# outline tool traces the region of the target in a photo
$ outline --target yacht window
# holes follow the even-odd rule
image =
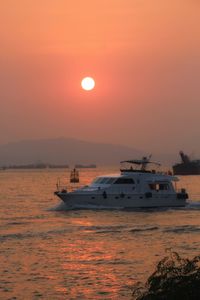
[[[107,182],[109,178],[102,178],[100,182],[100,184],[104,184],[107,183]]]
[[[149,183],[149,188],[152,190],[160,191],[163,190],[169,190],[169,184],[167,183],[151,183],[150,185]]]
[[[156,190],[156,184],[149,184],[150,189],[152,190]]]
[[[120,177],[122,178],[118,178],[114,183],[115,184],[134,184],[135,183],[133,179],[131,178],[126,178]]]
[[[159,190],[168,190],[169,189],[169,185],[166,183],[160,183],[159,186]]]
[[[93,184],[97,184],[101,182],[100,181],[103,179],[101,178],[96,178],[93,182]]]
[[[107,180],[106,184],[112,184],[115,180],[115,178],[108,178],[108,182]]]
[[[112,179],[110,178],[104,177],[100,177],[96,179],[93,181],[93,184],[104,184],[108,182],[108,180]]]

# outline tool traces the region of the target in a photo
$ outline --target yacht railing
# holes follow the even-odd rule
[[[56,187],[56,191],[59,192],[71,192],[76,190],[84,186],[81,185],[76,183],[67,185],[63,185],[60,180],[60,178],[57,179]]]

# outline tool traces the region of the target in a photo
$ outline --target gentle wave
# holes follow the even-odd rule
[[[21,240],[29,238],[35,238],[35,237],[47,239],[50,238],[51,235],[67,233],[65,232],[71,232],[71,229],[58,229],[60,230],[55,230],[43,232],[28,232],[24,233],[6,234],[0,235],[0,241],[2,241],[2,242],[8,239],[16,239]]]
[[[166,229],[162,230],[167,233],[186,233],[199,232],[200,230],[200,226],[190,225],[183,225],[183,226],[167,227]]]
[[[89,265],[92,264],[97,265],[101,264],[106,265],[104,264],[109,265],[116,265],[120,264],[124,265],[124,264],[128,265],[132,263],[132,261],[131,260],[117,259],[118,258],[114,259],[94,259],[96,258],[92,259],[92,258],[89,260],[78,260],[80,259],[72,260],[65,260],[65,263],[76,263]],[[103,254],[102,252],[101,254]]]
[[[119,226],[121,225],[113,226],[73,226],[68,224],[66,228],[64,228],[53,230],[38,232],[30,232],[20,233],[6,234],[0,235],[0,241],[3,241],[9,239],[19,239],[19,240],[36,237],[41,238],[50,238],[52,234],[53,235],[63,234],[75,232],[88,232],[94,232],[101,233],[106,232],[104,233],[113,232],[120,232],[121,230],[126,228],[128,226]]]
[[[26,225],[30,223],[31,222],[19,222],[13,221],[15,222],[9,222],[5,225],[11,226],[16,225]]]
[[[130,232],[134,232],[132,233],[137,232],[152,231],[157,230],[160,228],[157,226],[153,226],[149,227],[143,227],[141,228],[137,227],[130,230]]]

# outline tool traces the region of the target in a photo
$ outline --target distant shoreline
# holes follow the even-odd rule
[[[14,169],[21,170],[39,169],[68,169],[71,167],[67,164],[62,165],[52,164],[46,164],[40,163],[42,164],[34,164],[20,165],[16,165],[4,166],[0,167],[0,170]],[[97,165],[95,164],[81,165],[83,164],[75,164],[75,168],[80,169],[91,169],[97,168]]]
[[[43,164],[33,165],[35,164],[32,164],[28,165],[18,165],[4,166],[0,168],[0,170],[13,169],[54,169],[63,168],[61,169],[65,168],[69,168],[69,165],[55,165]]]

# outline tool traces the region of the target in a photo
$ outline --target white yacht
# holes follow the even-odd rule
[[[68,208],[89,208],[93,207],[98,208],[119,208],[121,209],[136,208],[173,207],[182,207],[187,204],[186,200],[188,196],[185,189],[177,190],[176,185],[178,178],[170,174],[147,169],[147,165],[152,164],[160,164],[150,161],[150,158],[144,157],[140,160],[131,160],[120,162],[130,164],[130,166],[125,168],[120,169],[121,173],[119,174],[100,176],[95,179],[90,185],[79,188],[73,191],[68,192],[67,188],[57,184],[57,189],[55,193],[57,196],[65,202]],[[133,169],[133,165],[138,167]]]

